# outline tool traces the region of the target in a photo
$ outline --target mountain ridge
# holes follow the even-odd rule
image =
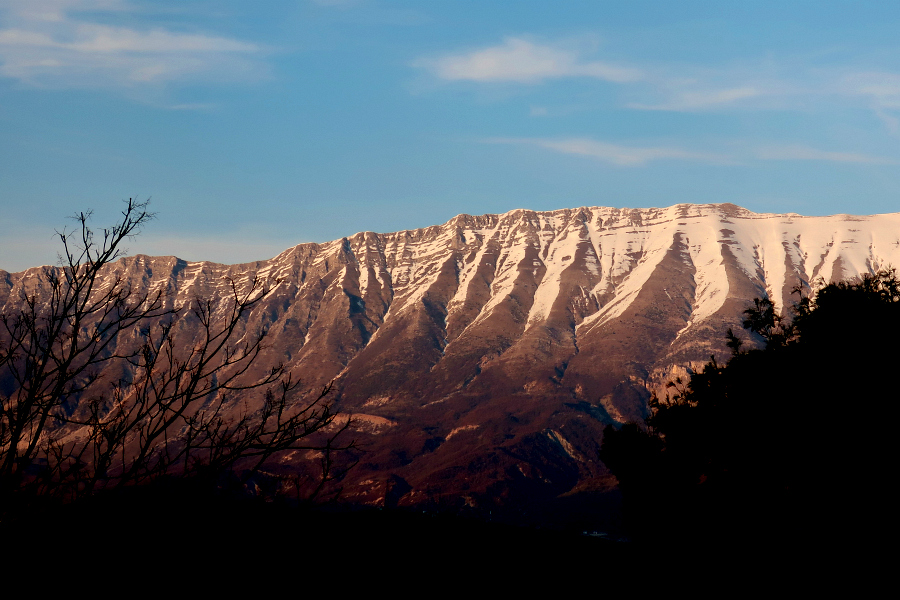
[[[608,474],[595,457],[603,426],[644,417],[650,391],[704,363],[710,355],[727,356],[724,335],[728,328],[741,331],[742,313],[754,297],[769,296],[780,311],[790,304],[795,287],[812,293],[820,276],[826,281],[857,276],[900,261],[900,214],[807,217],[793,213],[756,213],[728,203],[641,209],[589,207],[540,212],[520,209],[497,215],[458,215],[441,225],[382,234],[366,231],[328,242],[299,244],[268,260],[231,265],[135,255],[109,265],[108,275],[122,278],[137,289],[165,290],[167,307],[187,307],[195,297],[210,298],[224,308],[232,279],[240,289],[255,278],[270,282],[272,291],[242,323],[237,337],[267,331],[267,345],[259,363],[283,364],[311,390],[335,381],[334,397],[341,412],[355,415],[357,430],[369,449],[348,480],[346,497],[356,502],[415,504],[441,497],[475,507],[555,497],[593,481],[608,481]],[[0,307],[13,308],[17,294],[39,288],[44,266],[17,273],[0,272]]]

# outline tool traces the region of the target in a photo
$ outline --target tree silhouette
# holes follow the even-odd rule
[[[665,398],[651,397],[651,414],[646,423],[606,428],[600,457],[620,481],[627,517],[636,538],[657,540],[726,540],[769,533],[808,541],[824,536],[860,536],[884,526],[893,492],[888,491],[893,472],[896,384],[891,375],[896,367],[900,334],[900,282],[891,268],[858,279],[821,286],[815,296],[800,298],[788,316],[778,315],[769,299],[757,299],[745,313],[744,327],[765,341],[765,349],[742,351],[739,337],[729,331],[730,360],[723,366],[713,359],[686,384],[678,380],[669,384]]]
[[[336,426],[334,406],[327,399],[330,387],[306,399],[280,364],[262,371],[253,368],[263,348],[265,329],[254,335],[248,332],[237,342],[232,338],[251,310],[271,292],[274,281],[227,281],[230,292],[224,302],[196,297],[189,306],[177,308],[166,302],[166,291],[133,288],[111,264],[123,255],[122,242],[137,234],[152,217],[147,202],[128,201],[118,224],[97,234],[89,226],[90,213],[78,213],[76,231],[58,233],[63,246],[59,267],[48,267],[15,298],[9,298],[0,319],[0,519],[37,498],[79,499],[102,491],[148,482],[166,476],[214,476],[239,465],[244,481],[275,455],[293,449],[319,452],[321,473],[311,492],[317,493],[333,475],[333,452],[354,446],[337,440],[351,422]],[[257,401],[248,400],[256,391]]]

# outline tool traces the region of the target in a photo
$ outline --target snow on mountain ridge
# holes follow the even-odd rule
[[[583,207],[542,212],[518,209],[501,214],[458,215],[443,225],[384,234],[364,232],[322,244],[300,244],[269,260],[228,266],[207,262],[183,262],[178,273],[164,278],[156,275],[166,269],[149,269],[148,282],[154,289],[167,284],[178,295],[193,295],[210,291],[224,292],[222,274],[247,271],[262,279],[289,280],[306,258],[313,257],[311,268],[328,272],[338,264],[356,263],[331,282],[336,285],[350,277],[361,298],[390,295],[388,313],[394,314],[419,303],[446,270],[455,270],[456,288],[444,307],[451,314],[470,300],[470,289],[477,277],[490,279],[490,297],[481,304],[476,320],[482,319],[514,292],[520,272],[530,270],[534,285],[524,320],[531,326],[544,322],[560,297],[562,281],[568,271],[581,269],[590,285],[581,293],[593,307],[577,328],[594,327],[617,317],[626,310],[678,238],[689,250],[685,256],[694,270],[695,289],[691,322],[699,322],[718,311],[730,291],[726,263],[732,263],[767,292],[780,311],[788,300],[795,278],[808,287],[820,275],[827,279],[857,276],[887,264],[900,264],[900,213],[869,216],[836,215],[810,218],[793,213],[755,213],[732,204],[679,204],[664,208]],[[131,258],[136,269],[149,260],[160,261],[140,254]],[[30,278],[39,272],[29,268],[16,279]]]
[[[358,433],[369,444],[364,467],[347,483],[348,497],[379,497],[387,477],[402,476],[422,499],[448,494],[498,496],[496,482],[511,477],[511,490],[525,474],[560,493],[603,469],[592,458],[603,425],[645,417],[649,390],[662,388],[674,375],[683,376],[714,354],[728,353],[723,337],[729,326],[739,332],[744,310],[755,297],[768,293],[780,310],[792,300],[791,291],[797,284],[812,289],[817,278],[840,279],[869,273],[887,264],[900,265],[900,214],[814,217],[791,214],[758,214],[730,204],[704,205],[681,204],[665,208],[631,209],[588,207],[542,212],[519,209],[499,215],[459,215],[442,225],[383,234],[363,232],[331,242],[298,244],[269,260],[233,265],[136,255],[109,265],[99,289],[117,279],[139,291],[165,290],[167,307],[184,307],[200,298],[210,299],[218,312],[229,308],[232,281],[243,291],[256,277],[273,288],[235,330],[235,341],[268,331],[259,369],[280,363],[309,390],[336,380],[333,396],[341,412],[365,415]],[[12,274],[0,272],[0,313],[13,311],[23,294],[39,295],[50,266]],[[179,328],[187,348],[201,332],[185,310]],[[123,349],[138,341],[123,334]]]

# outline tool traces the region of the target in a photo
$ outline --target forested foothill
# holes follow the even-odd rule
[[[679,379],[668,384],[665,395],[651,398],[651,416],[644,422],[606,428],[600,456],[620,482],[626,519],[632,539],[653,545],[710,544],[709,548],[763,543],[769,547],[826,544],[845,545],[891,537],[896,528],[891,510],[895,500],[898,341],[900,337],[900,283],[894,269],[884,268],[861,279],[831,283],[801,297],[786,314],[779,314],[769,299],[758,299],[745,312],[744,328],[764,347],[747,351],[742,337],[729,330],[730,359],[721,363],[714,358],[687,381]]]

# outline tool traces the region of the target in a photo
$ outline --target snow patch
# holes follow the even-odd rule
[[[450,431],[446,437],[445,436],[445,441],[448,441],[454,436],[458,433],[468,431],[479,429],[479,425],[462,425],[464,426],[457,427]]]

